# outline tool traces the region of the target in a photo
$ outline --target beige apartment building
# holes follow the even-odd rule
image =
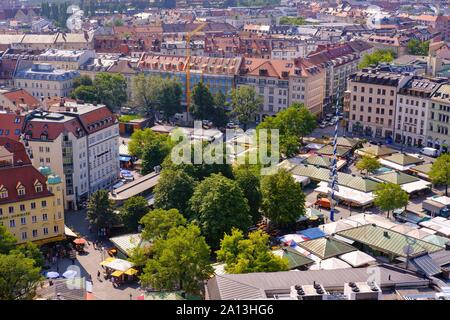
[[[442,84],[433,94],[431,97],[431,107],[429,115],[429,124],[427,137],[427,146],[436,148],[442,152],[449,152],[450,134],[450,84]]]
[[[70,70],[56,69],[53,65],[46,63],[41,63],[39,64],[34,64],[30,67],[17,71],[13,78],[15,87],[26,90],[29,93],[34,97],[38,99],[42,99],[45,97],[52,97],[56,96],[60,97],[64,97],[68,96],[72,89],[74,79],[80,75],[78,71]]]
[[[305,61],[300,59],[292,60],[278,60],[251,58],[244,58],[241,67],[240,75],[237,79],[237,87],[245,85],[254,87],[256,92],[263,98],[263,103],[261,111],[255,120],[260,121],[267,116],[272,116],[296,102],[303,103],[308,107],[310,111],[317,115],[322,114],[325,75],[322,69]]]
[[[397,93],[399,88],[412,78],[412,76],[396,72],[382,71],[377,67],[372,69],[364,69],[350,76],[348,82],[348,89],[350,92],[349,123],[348,130],[356,135],[378,138],[394,138],[395,124]]]
[[[41,63],[45,63],[53,65],[55,69],[70,70],[78,70],[80,66],[86,63],[89,59],[93,59],[96,55],[94,50],[67,50],[49,49],[44,52],[38,55],[38,61]]]
[[[431,108],[431,95],[437,90],[444,79],[431,79],[420,77],[414,77],[407,82],[404,86],[400,88],[397,97],[396,109],[395,128],[395,137],[394,141],[409,146],[424,147],[427,143],[427,132],[429,112]]]

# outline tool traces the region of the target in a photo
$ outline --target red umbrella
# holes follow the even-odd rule
[[[78,238],[73,241],[73,242],[78,245],[81,245],[86,243],[86,240],[82,238]]]
[[[145,300],[145,297],[143,293],[142,295],[141,295],[137,297],[136,296],[136,300]]]

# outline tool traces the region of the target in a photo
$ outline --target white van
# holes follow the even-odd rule
[[[421,154],[433,157],[435,157],[439,156],[440,151],[434,148],[426,147],[420,150],[420,152]]]

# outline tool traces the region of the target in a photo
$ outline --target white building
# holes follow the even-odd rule
[[[414,77],[399,89],[397,96],[395,124],[395,142],[404,144],[410,146],[422,147],[426,145],[429,111],[431,107],[431,96],[436,89],[440,86],[439,81],[420,77]]]
[[[116,182],[119,176],[119,129],[117,121],[109,109],[103,105],[80,104],[62,101],[61,103],[49,107],[49,112],[37,111],[31,113],[24,125],[24,138],[35,167],[44,166],[49,166],[63,179],[64,193],[64,204],[66,209],[76,209],[78,204],[89,196],[93,192],[100,189],[106,189]]]

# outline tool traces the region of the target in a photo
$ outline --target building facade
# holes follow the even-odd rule
[[[282,60],[261,59],[253,58],[244,58],[241,67],[240,75],[237,78],[237,86],[251,86],[262,97],[263,101],[262,109],[255,120],[260,121],[267,116],[272,116],[296,102],[305,104],[311,112],[317,115],[322,113],[323,100],[324,85],[324,74],[323,70],[300,59],[286,61]]]
[[[19,244],[31,241],[40,244],[64,239],[64,210],[62,196],[62,182],[59,176],[52,174],[50,168],[44,167],[39,170],[32,166],[24,147],[20,142],[5,138],[0,138],[0,224],[4,225],[16,238]]]
[[[397,93],[399,88],[412,78],[412,76],[396,72],[380,71],[380,69],[372,68],[374,69],[365,69],[350,76],[348,82],[348,89],[350,92],[349,123],[348,130],[356,135],[384,139],[394,139]]]
[[[26,121],[24,128],[24,137],[35,167],[46,166],[51,166],[57,174],[62,177],[64,192],[64,204],[66,209],[76,209],[79,203],[87,199],[90,194],[100,189],[106,189],[116,182],[119,176],[119,131],[118,122],[106,106],[102,105],[78,104],[74,102],[62,102],[48,108],[50,112],[37,111],[30,114]]]
[[[433,94],[431,97],[431,106],[429,116],[429,124],[428,131],[427,146],[436,148],[442,152],[449,152],[450,134],[450,84],[442,84]]]
[[[29,68],[27,68],[17,71],[14,77],[14,86],[25,90],[33,96],[39,99],[56,96],[63,97],[67,97],[72,89],[74,79],[80,75],[78,71],[57,69],[53,65],[45,63],[47,64],[34,64]]]
[[[397,96],[395,124],[395,142],[410,146],[422,147],[426,145],[427,137],[427,132],[429,112],[431,107],[431,96],[436,89],[440,86],[439,80],[433,80],[420,77],[414,77],[399,89]]]

